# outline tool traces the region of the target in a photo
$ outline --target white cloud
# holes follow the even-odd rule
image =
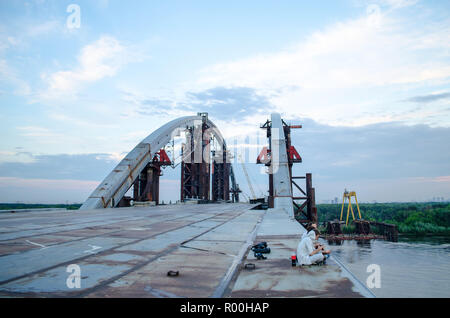
[[[22,136],[31,137],[56,137],[61,135],[55,133],[44,127],[32,126],[24,126],[22,127],[18,127],[16,128],[20,131]]]
[[[16,95],[25,96],[31,96],[33,92],[32,88],[29,83],[29,74],[25,76],[19,72],[20,67],[23,63],[24,57],[20,54],[15,53],[15,50],[28,50],[34,45],[33,40],[38,39],[42,36],[55,32],[64,32],[64,28],[60,21],[54,20],[49,20],[42,23],[38,23],[34,22],[30,23],[20,23],[16,26],[9,25],[7,28],[0,24],[0,81],[8,84],[12,87],[10,91]],[[15,58],[6,57],[8,53]],[[20,62],[19,64],[15,61],[16,56]]]
[[[295,46],[270,54],[263,54],[243,59],[216,64],[202,70],[196,84],[199,91],[218,86],[235,87],[248,87],[256,89],[258,93],[267,96],[280,112],[290,115],[302,117],[309,117],[327,124],[361,125],[386,121],[407,121],[414,116],[403,114],[406,106],[401,105],[398,110],[402,115],[394,114],[392,102],[397,94],[403,93],[406,89],[448,83],[450,78],[449,46],[450,40],[450,20],[430,23],[423,27],[424,20],[417,22],[415,16],[407,17],[398,13],[400,8],[413,5],[415,1],[384,1],[390,10],[366,10],[368,14],[356,19],[338,23],[313,33]],[[443,125],[450,125],[450,122],[442,122]]]
[[[86,198],[98,185],[99,181],[79,180],[68,179],[62,180],[42,179],[31,179],[11,177],[0,177],[0,202],[16,202],[35,203],[39,202],[46,203],[60,203],[68,201],[71,202],[83,202]],[[24,198],[23,193],[27,193],[25,201]]]
[[[25,33],[25,36],[30,37],[35,37],[50,33],[51,32],[55,32],[53,31],[60,30],[58,31],[64,30],[64,26],[59,21],[55,20],[49,20],[51,21],[46,21],[40,24],[33,24],[29,25],[29,26]]]
[[[98,181],[72,180],[63,180],[41,179],[30,179],[11,177],[0,177],[0,187],[7,187],[8,185],[13,186],[32,187],[36,187],[48,189],[54,189],[77,190],[83,190],[87,188],[94,189],[98,185]]]
[[[13,92],[14,94],[19,95],[25,96],[31,94],[31,89],[28,83],[20,78],[17,73],[15,69],[10,66],[5,59],[0,59],[0,82],[9,83],[14,87]]]
[[[103,160],[110,161],[118,163],[128,154],[126,153],[121,153],[113,152],[115,153],[111,153],[102,155],[99,155],[95,158],[98,160]]]
[[[393,8],[400,8],[410,6],[415,4],[419,1],[417,0],[382,0],[379,2]]]
[[[120,125],[116,124],[105,123],[101,123],[83,118],[77,117],[72,115],[68,115],[60,112],[49,112],[48,117],[54,120],[59,122],[63,122],[67,127],[78,126],[77,129],[81,129],[94,128],[106,129],[111,130],[120,128]],[[95,106],[90,106],[90,109],[95,109],[92,111],[96,111]]]
[[[132,59],[130,51],[116,39],[110,36],[102,36],[99,40],[83,47],[78,57],[78,65],[71,70],[58,71],[50,74],[44,74],[42,77],[47,84],[47,89],[39,95],[46,99],[51,99],[69,95],[75,96],[85,83],[89,83],[101,80],[106,77],[111,77],[115,75],[121,67],[128,63]]]
[[[83,144],[83,140],[79,135],[70,135],[66,133],[44,127],[38,126],[20,126],[16,127],[19,136],[25,137],[29,140],[39,145],[38,149],[45,144],[46,146],[53,145],[56,149],[60,149],[62,145],[70,145],[71,148],[74,148],[79,145]]]
[[[29,163],[34,161],[34,160],[33,156],[29,153],[24,151],[11,151],[5,150],[7,151],[0,151],[0,164],[6,162],[12,162]]]
[[[436,177],[415,177],[409,178],[411,182],[421,182],[440,183],[450,183],[450,176],[440,176]]]
[[[420,1],[418,0],[353,0],[353,2],[356,6],[361,7],[361,6],[365,7],[369,7],[375,5],[392,10],[415,5]]]

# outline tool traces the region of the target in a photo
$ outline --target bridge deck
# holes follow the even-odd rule
[[[267,212],[258,228],[255,242],[267,242],[271,252],[265,260],[257,260],[251,252],[245,258],[226,296],[231,297],[242,297],[246,298],[259,297],[373,297],[372,293],[363,285],[334,257],[329,258],[326,265],[320,266],[299,266],[293,267],[290,258],[295,251],[304,230],[298,222],[289,218],[284,210],[280,209],[267,210]],[[255,269],[246,269],[244,265],[250,263],[255,264]]]
[[[36,212],[0,214],[0,297],[26,297],[30,296],[49,297],[55,296],[72,297],[159,297],[298,296],[361,296],[356,286],[343,276],[338,266],[321,267],[326,276],[303,273],[291,268],[289,258],[298,240],[297,228],[291,224],[287,226],[276,214],[258,210],[251,210],[252,206],[247,204],[217,204],[186,205],[57,212]],[[253,256],[247,255],[252,242],[265,239],[273,250],[266,261],[258,261],[256,269],[250,273],[242,270],[242,259],[250,260]],[[81,270],[81,289],[69,289],[66,284],[69,274],[66,267],[71,264],[78,264]],[[333,289],[333,293],[314,293],[314,286],[328,290]],[[179,277],[166,276],[169,270],[179,271]],[[273,282],[266,284],[268,276]]]

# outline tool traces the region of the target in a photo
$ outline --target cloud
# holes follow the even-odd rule
[[[42,77],[47,85],[47,89],[40,94],[42,98],[50,99],[68,95],[76,95],[79,90],[87,83],[95,82],[107,77],[111,77],[115,75],[122,66],[123,66],[138,57],[132,55],[128,48],[123,45],[116,39],[110,36],[102,36],[96,41],[83,47],[78,56],[78,65],[71,70],[58,71],[50,74],[43,74]]]
[[[345,187],[361,192],[363,200],[389,201],[395,199],[391,192],[394,187],[396,197],[402,200],[426,200],[431,194],[431,188],[438,196],[445,196],[444,191],[449,188],[450,152],[445,142],[450,139],[450,128],[434,128],[424,125],[405,126],[399,123],[383,123],[357,127],[333,126],[321,124],[308,118],[285,117],[285,122],[302,124],[304,128],[292,130],[292,143],[303,158],[303,163],[294,165],[293,175],[301,175],[307,172],[312,172],[318,200],[334,198]],[[0,162],[0,183],[6,184],[11,180],[11,186],[30,190],[42,180],[46,180],[48,187],[55,187],[55,193],[60,193],[59,202],[69,199],[83,201],[90,191],[73,189],[73,193],[60,192],[70,186],[70,182],[65,180],[80,180],[88,184],[90,190],[95,189],[94,180],[101,181],[113,169],[124,154],[110,154],[106,153],[88,154],[35,155],[27,153],[27,162],[12,162],[14,157],[11,151],[3,151],[0,155],[8,158],[10,162]],[[258,124],[266,120],[249,116],[245,128],[241,124],[235,127],[232,120],[219,125],[221,131],[228,130],[229,136],[244,137],[248,135],[250,139],[242,145],[249,149],[250,154],[246,160],[246,167],[258,192],[264,192],[267,186],[267,175],[261,173],[260,166],[255,164],[256,157],[266,140],[265,136],[260,137],[260,143],[256,145],[254,137],[255,129],[261,131]],[[175,201],[179,196],[173,190],[179,180],[179,170],[164,169],[164,179],[171,180],[162,189],[162,199]],[[234,169],[239,184],[248,194],[248,188],[240,164],[236,162]],[[5,198],[5,193],[9,193],[9,197],[19,198],[17,194],[7,190],[5,185],[0,192]],[[226,140],[233,149],[233,137]],[[425,185],[431,187],[427,193],[422,189]],[[58,180],[61,180],[61,189],[57,188]],[[75,189],[81,183],[74,182]],[[76,194],[78,199],[73,199]]]
[[[23,126],[21,127],[17,127],[17,128],[20,132],[21,137],[22,136],[29,137],[50,137],[52,138],[57,137],[61,137],[62,135],[53,132],[47,128],[43,127],[35,126]]]
[[[66,179],[64,180],[42,179],[30,179],[10,177],[0,177],[0,187],[13,187],[18,186],[34,188],[38,188],[42,190],[53,190],[58,188],[68,190],[84,190],[86,187],[94,189],[98,185],[98,181],[86,181]],[[63,197],[60,202],[64,200]]]
[[[31,179],[11,177],[0,177],[0,202],[15,203],[13,202],[36,203],[66,203],[67,201],[71,203],[82,203],[97,186],[99,182],[95,181],[84,180],[60,179],[56,180],[48,179]]]
[[[49,20],[51,21],[46,21],[40,24],[31,24],[25,32],[25,36],[28,37],[37,37],[43,35],[59,30],[63,30],[64,26],[60,21],[56,20]]]
[[[0,81],[9,84],[12,88],[8,91],[20,96],[32,96],[33,92],[31,81],[32,76],[30,76],[29,69],[23,69],[24,61],[28,60],[21,52],[33,50],[37,46],[34,41],[41,41],[41,37],[53,33],[58,33],[65,32],[66,29],[61,21],[50,19],[41,23],[34,21],[26,21],[18,20],[11,23],[6,27],[0,24]],[[37,59],[33,55],[32,59]]]
[[[24,80],[20,78],[16,70],[9,65],[5,59],[0,59],[0,82],[12,84],[13,88],[13,93],[17,95],[30,95],[31,91],[30,85]]]
[[[269,87],[274,85],[278,88],[282,88],[288,85],[296,85],[307,89],[338,87],[342,88],[363,85],[381,85],[421,81],[428,78],[438,78],[449,76],[449,67],[444,70],[438,67],[426,67],[427,74],[415,64],[413,69],[407,70],[404,53],[409,57],[408,48],[403,47],[406,39],[403,34],[390,34],[393,30],[392,22],[386,19],[379,29],[369,23],[369,17],[364,17],[356,20],[342,22],[312,34],[306,40],[292,48],[278,53],[262,55],[232,62],[217,64],[202,71],[206,75],[201,79],[201,83],[224,84],[254,87]]]
[[[136,106],[133,112],[139,115],[150,116],[165,116],[170,117],[171,113],[179,117],[182,112],[190,112],[190,114],[200,112],[208,112],[211,118],[222,120],[242,120],[246,117],[250,116],[255,117],[257,114],[265,116],[273,107],[267,97],[258,94],[255,89],[248,87],[226,87],[218,86],[206,90],[188,91],[179,99],[161,98],[140,98],[126,91],[126,99],[133,102]]]
[[[403,113],[405,105],[397,102],[406,88],[413,89],[423,85],[444,85],[450,81],[450,65],[448,57],[450,38],[450,20],[439,21],[428,15],[421,14],[420,8],[415,8],[412,1],[389,1],[386,5],[389,9],[370,10],[365,14],[355,19],[339,22],[314,32],[296,43],[277,52],[257,55],[230,61],[225,61],[203,68],[195,84],[197,90],[207,91],[216,87],[244,87],[254,90],[255,94],[266,97],[270,103],[274,105],[274,110],[287,114],[312,118],[324,124],[357,126],[380,122],[400,121],[417,125],[420,116],[412,117]],[[450,120],[441,116],[440,125],[450,126]],[[415,12],[406,17],[401,13],[407,7]]]
[[[0,34],[0,53],[10,48],[15,46],[20,43],[20,40],[13,36],[1,33]]]
[[[314,179],[313,175],[313,183],[316,189],[316,201],[321,202],[332,199],[336,197],[341,200],[344,189],[353,190],[357,192],[358,202],[412,202],[429,201],[434,197],[443,197],[447,200],[450,200],[448,193],[450,193],[450,182],[448,181],[439,183],[429,179],[425,178],[419,181],[412,178],[394,178],[384,177],[379,179],[367,181],[362,179],[358,180],[348,180],[344,179],[338,180],[332,182]]]
[[[439,176],[437,177],[418,177],[410,178],[410,181],[413,182],[421,182],[440,183],[450,183],[450,176]]]
[[[444,92],[446,93],[441,93],[424,95],[412,97],[406,100],[406,101],[418,103],[428,103],[437,101],[442,100],[449,99],[450,97],[450,92]]]
[[[383,6],[386,6],[392,9],[397,9],[409,6],[415,5],[419,0],[380,0],[376,1],[370,0],[372,1],[366,1],[366,2],[374,4],[376,3]]]
[[[299,151],[303,159],[302,169],[310,170],[320,176],[330,181],[387,178],[433,177],[446,176],[450,170],[450,150],[446,145],[446,141],[450,139],[450,128],[434,128],[424,125],[407,126],[397,123],[384,123],[369,125],[361,127],[337,127],[322,125],[310,120],[300,120],[303,125],[303,129],[295,130],[292,134],[293,143]]]
[[[311,119],[286,117],[285,121],[303,125],[303,129],[295,129],[291,131],[292,142],[304,161],[293,166],[293,175],[300,176],[308,172],[313,173],[313,183],[316,188],[316,198],[320,200],[340,197],[344,188],[355,190],[360,200],[395,201],[426,200],[434,196],[443,196],[449,199],[450,180],[448,176],[450,169],[450,149],[446,146],[450,136],[450,128],[434,128],[424,125],[407,126],[400,123],[381,123],[358,127],[332,126],[321,124]],[[249,160],[246,166],[249,174],[257,183],[262,184],[267,188],[268,176],[260,173],[261,166],[254,164],[257,156],[250,150]],[[234,169],[238,183],[249,194],[248,187],[239,164],[235,164]]]
[[[192,107],[205,111],[218,118],[225,119],[240,118],[258,113],[262,113],[267,114],[267,111],[270,107],[270,103],[266,97],[257,94],[254,89],[247,87],[216,87],[200,92],[188,92],[187,94],[192,100]]]
[[[73,155],[65,154],[59,155],[31,155],[32,161],[28,162],[0,162],[0,177],[9,177],[31,179],[47,179],[60,180],[64,179],[83,180],[96,180],[101,181],[117,164],[120,157],[115,154],[77,154]]]

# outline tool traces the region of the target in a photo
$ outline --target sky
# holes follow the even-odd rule
[[[294,174],[312,173],[317,199],[321,203],[341,196],[345,188],[356,191],[360,202],[424,201],[437,197],[450,198],[450,2],[433,0],[255,1],[202,1],[198,0],[136,1],[91,0],[87,1],[12,1],[0,1],[0,176],[0,202],[54,203],[83,202],[123,157],[151,132],[175,118],[207,111],[230,145],[236,139],[251,151],[245,163],[257,195],[267,191],[267,176],[255,160],[261,146],[255,140],[262,132],[259,126],[267,120],[272,112],[279,112],[286,121],[304,126],[292,134],[293,143],[303,158],[303,163],[295,165]],[[166,168],[161,183],[161,200],[177,201],[180,171]],[[246,195],[251,194],[241,164],[235,163],[234,168],[238,182]]]

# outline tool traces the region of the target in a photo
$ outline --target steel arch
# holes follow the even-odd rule
[[[107,208],[108,207],[115,207],[131,186],[139,174],[153,158],[156,153],[170,141],[173,136],[177,134],[177,130],[186,128],[188,126],[202,125],[202,116],[197,116],[187,116],[178,118],[167,123],[156,130],[140,142],[108,175],[92,193],[79,209],[81,210]],[[208,119],[207,124],[213,129],[216,139],[226,147],[224,138],[213,122]]]

